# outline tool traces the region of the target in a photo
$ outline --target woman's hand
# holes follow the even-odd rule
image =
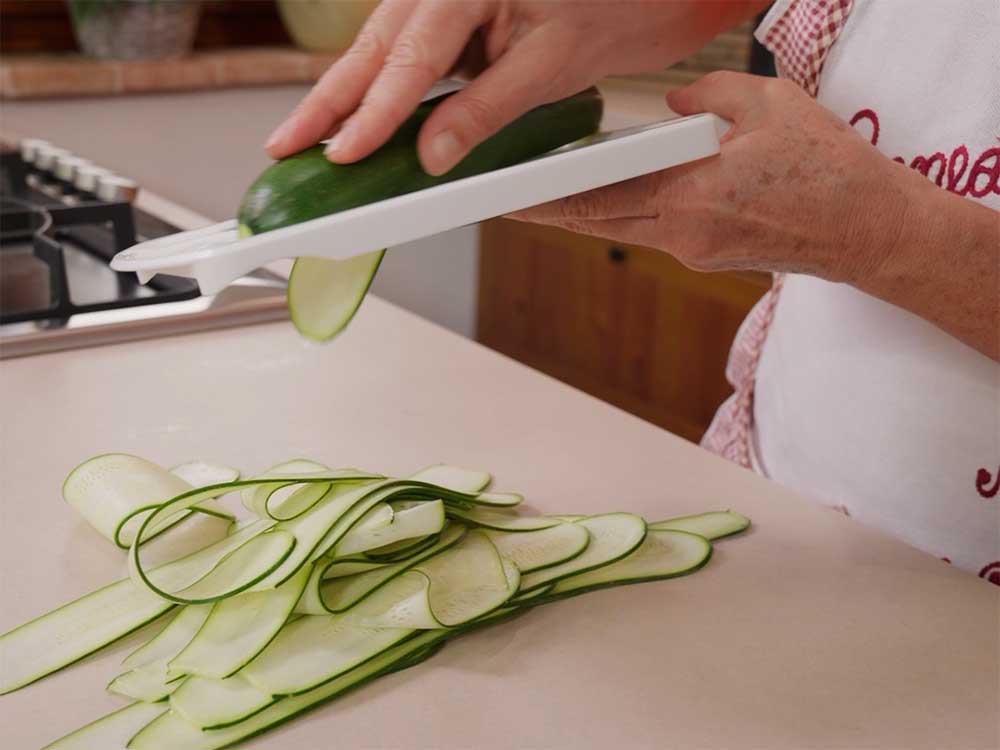
[[[350,48],[332,67],[267,142],[268,154],[279,159],[334,135],[325,153],[338,164],[356,161],[379,147],[413,111],[435,81],[455,71],[473,79],[467,87],[441,104],[423,126],[417,145],[423,166],[430,174],[441,174],[451,168],[474,146],[529,109],[579,92],[606,75],[662,69],[694,52],[718,32],[745,19],[767,4],[767,0],[730,0],[724,3],[689,0],[637,3],[605,2],[551,2],[499,0],[382,0]]]
[[[1000,213],[943,190],[921,174],[884,156],[851,128],[790,82],[733,73],[712,73],[689,87],[671,92],[667,103],[680,114],[713,112],[735,123],[723,139],[721,155],[518,212],[511,218],[560,226],[571,230],[665,250],[690,267],[701,270],[750,269],[808,274],[852,285],[926,319],[993,359],[1000,359]]]
[[[698,270],[752,269],[806,273],[837,281],[852,281],[867,273],[889,253],[901,229],[906,208],[896,177],[911,178],[906,169],[886,159],[858,134],[791,82],[721,71],[668,95],[669,106],[682,115],[711,111],[733,122],[733,128],[724,136],[721,156],[652,174],[519,212],[511,218],[560,226],[579,232],[662,249]]]

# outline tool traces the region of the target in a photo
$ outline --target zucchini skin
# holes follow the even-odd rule
[[[322,145],[314,146],[269,166],[249,188],[243,199],[238,216],[242,232],[257,234],[525,161],[596,132],[603,113],[603,100],[597,89],[592,87],[573,96],[531,110],[476,147],[457,165],[444,175],[432,176],[425,172],[419,162],[416,146],[419,130],[435,106],[446,97],[442,97],[422,103],[415,112],[380,149],[359,162],[343,165],[333,164],[325,158]]]

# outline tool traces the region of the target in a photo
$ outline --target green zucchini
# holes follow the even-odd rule
[[[258,234],[519,163],[585,137],[598,130],[604,107],[599,91],[592,88],[575,95],[531,110],[472,150],[467,157],[443,176],[427,175],[420,163],[416,147],[418,132],[433,109],[444,97],[424,102],[382,147],[362,161],[344,165],[330,163],[319,144],[269,166],[252,184],[243,199],[238,216],[241,234]],[[360,305],[382,260],[383,249],[342,261],[310,257],[310,248],[303,248],[289,279],[289,308],[292,321],[303,335],[314,340],[326,340],[336,335],[347,325]]]

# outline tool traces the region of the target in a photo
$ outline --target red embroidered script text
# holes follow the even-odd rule
[[[981,198],[993,193],[1000,194],[1000,146],[989,148],[972,160],[967,147],[962,144],[953,149],[949,155],[939,151],[929,155],[916,155],[908,165],[929,178],[939,186],[959,195]],[[877,113],[870,109],[862,109],[851,118],[849,125],[854,126],[862,122],[868,122],[872,129],[869,141],[876,147],[882,130]],[[906,160],[901,156],[896,156],[893,160],[906,165]]]

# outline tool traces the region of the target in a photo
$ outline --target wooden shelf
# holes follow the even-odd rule
[[[7,55],[0,63],[0,99],[20,99],[71,96],[109,96],[125,94],[204,90],[251,85],[268,85],[315,82],[336,58],[332,55],[316,54],[289,47],[245,48],[198,52],[187,56],[153,60],[108,61],[96,60],[75,54],[49,55]]]

